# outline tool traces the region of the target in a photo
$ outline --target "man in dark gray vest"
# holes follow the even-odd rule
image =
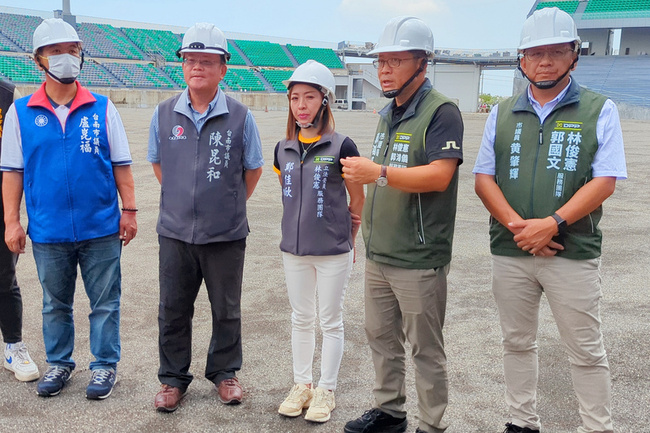
[[[16,279],[15,268],[18,255],[9,250],[4,240],[5,225],[4,220],[4,209],[1,195],[0,198],[0,228],[2,236],[0,240],[0,328],[3,339],[6,344],[4,354],[5,358],[4,367],[12,372],[19,381],[32,381],[39,378],[39,371],[37,366],[30,357],[26,346],[22,341],[22,317],[23,305],[19,287]],[[13,84],[0,79],[0,153],[1,147],[2,130],[6,113],[12,102],[20,97]],[[0,171],[0,193],[2,189],[2,171]]]
[[[251,195],[262,173],[263,159],[258,129],[249,109],[226,94],[218,88],[227,71],[226,63],[230,58],[227,41],[223,33],[212,24],[198,23],[185,33],[182,46],[176,54],[183,59],[182,67],[187,90],[159,104],[153,115],[150,131],[148,158],[161,185],[160,215],[158,220],[160,297],[159,314],[159,345],[160,365],[158,376],[162,386],[155,399],[155,408],[162,412],[171,412],[177,409],[193,377],[189,370],[191,359],[191,330],[195,299],[202,282],[206,284],[212,311],[212,336],[208,352],[205,377],[214,383],[223,404],[238,404],[242,400],[242,389],[235,374],[242,365],[241,322],[240,311],[242,276],[248,224],[246,214],[246,201]]]

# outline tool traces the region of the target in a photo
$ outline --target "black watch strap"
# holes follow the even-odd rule
[[[552,213],[552,218],[557,222],[558,230],[558,231],[560,235],[564,235],[566,233],[567,225],[566,221],[560,216],[556,213],[554,213],[553,215]]]

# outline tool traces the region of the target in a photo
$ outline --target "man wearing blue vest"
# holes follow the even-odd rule
[[[241,317],[241,290],[246,238],[249,231],[246,213],[246,200],[251,196],[261,175],[264,162],[258,130],[250,110],[219,89],[219,83],[225,76],[230,55],[225,35],[214,24],[198,23],[185,33],[181,47],[177,53],[183,60],[182,69],[188,89],[156,106],[151,123],[148,156],[161,187],[160,213],[158,222],[160,295],[159,314],[159,349],[160,365],[158,377],[162,385],[153,403],[157,411],[171,412],[177,409],[193,378],[190,372],[194,302],[201,284],[205,281],[212,312],[212,333],[204,376],[215,384],[221,402],[225,404],[239,404],[242,398],[242,389],[235,374],[242,366]]]
[[[447,278],[450,265],[457,199],[458,167],[462,162],[463,123],[460,112],[454,103],[433,89],[426,75],[427,64],[433,53],[433,34],[425,22],[413,17],[398,17],[388,22],[377,45],[369,54],[379,55],[375,63],[384,96],[393,99],[381,112],[371,158],[353,157],[342,160],[346,181],[369,184],[362,216],[362,226],[367,255],[365,275],[365,326],[376,374],[374,393],[375,407],[345,425],[345,433],[403,432],[407,430],[405,379],[406,362],[405,339],[412,348],[419,413],[417,432],[438,433],[447,429],[442,419],[448,403],[448,381],[442,329],[446,312]]]
[[[24,189],[28,223],[28,230],[39,277],[43,290],[43,331],[48,369],[37,385],[37,394],[45,397],[58,395],[69,380],[75,365],[72,355],[74,346],[73,304],[78,266],[90,301],[90,349],[95,358],[90,364],[92,378],[85,392],[88,399],[104,399],[110,395],[116,380],[116,370],[121,352],[119,331],[121,284],[120,262],[122,242],[127,245],[137,232],[134,186],[128,142],[119,114],[108,98],[88,91],[76,81],[82,65],[81,41],[73,27],[60,19],[46,19],[34,31],[33,46],[36,65],[45,72],[45,82],[34,94],[17,100],[8,111],[4,131],[1,161],[6,230],[5,239],[10,251],[24,253],[26,236],[20,222],[20,205]],[[119,207],[118,193],[122,201],[122,213]]]
[[[40,377],[38,368],[28,353],[27,347],[22,340],[23,306],[20,290],[16,277],[16,264],[18,256],[9,249],[4,240],[5,225],[4,220],[4,209],[0,193],[0,232],[3,236],[0,240],[0,329],[5,344],[4,357],[4,366],[7,370],[12,371],[17,379],[21,381],[33,381]],[[13,84],[4,80],[0,80],[0,156],[1,150],[2,130],[6,114],[13,101],[19,98],[18,93]],[[0,170],[0,192],[1,192],[3,174]]]
[[[627,177],[620,121],[616,107],[610,99],[580,87],[570,75],[576,64],[581,43],[572,17],[558,8],[544,8],[534,12],[524,23],[519,49],[520,71],[530,82],[525,92],[500,103],[489,115],[474,170],[476,191],[491,215],[490,224],[491,250],[493,257],[493,290],[502,327],[506,397],[510,418],[505,431],[511,433],[532,433],[540,431],[541,425],[536,409],[536,393],[538,374],[538,347],[536,338],[541,295],[545,293],[569,358],[574,389],[577,396],[582,425],[577,432],[613,433],[610,409],[610,373],[600,325],[599,303],[601,292],[599,269],[602,237],[598,225],[602,212],[602,203],[614,192],[616,181]]]

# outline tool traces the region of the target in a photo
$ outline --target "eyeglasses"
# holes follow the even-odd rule
[[[373,66],[377,69],[382,68],[386,65],[387,65],[391,68],[398,68],[401,64],[402,62],[410,60],[415,60],[418,58],[413,57],[405,59],[393,58],[392,58],[385,60],[376,59],[372,61]]]
[[[206,68],[210,68],[215,66],[219,64],[219,61],[215,60],[199,60],[191,58],[183,58],[183,63],[192,68],[198,64],[202,67]]]
[[[542,60],[547,53],[552,60],[559,60],[565,57],[569,53],[575,50],[568,48],[553,48],[555,49],[533,50],[527,50],[522,54],[527,60],[537,62]]]

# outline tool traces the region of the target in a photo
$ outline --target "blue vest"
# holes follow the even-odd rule
[[[64,132],[59,120],[51,107],[28,106],[30,96],[19,99],[15,103],[20,129],[24,160],[24,186],[26,207],[29,221],[28,233],[33,242],[46,243],[74,242],[97,238],[118,233],[120,216],[116,187],[110,155],[106,119],[108,97],[92,93],[96,101],[90,101],[74,109],[69,113]]]
[[[243,163],[244,155],[244,127],[248,108],[227,95],[227,105],[230,112],[208,119],[199,132],[191,119],[173,110],[182,93],[161,103],[158,108],[160,150],[162,177],[160,209],[157,231],[160,235],[193,244],[233,241],[245,238],[249,233],[246,212],[246,188]]]

